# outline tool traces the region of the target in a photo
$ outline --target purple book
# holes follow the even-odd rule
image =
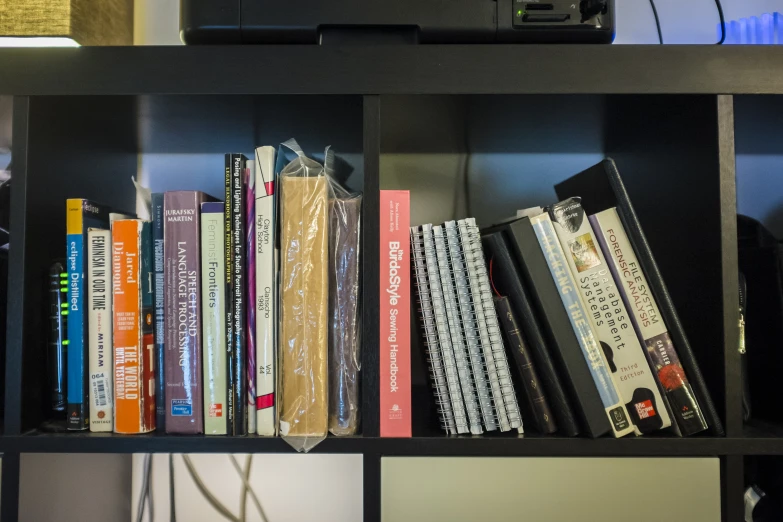
[[[245,276],[247,297],[246,316],[246,355],[247,363],[246,367],[247,375],[247,407],[248,433],[256,433],[256,360],[255,335],[256,331],[255,312],[256,288],[255,259],[256,255],[255,236],[255,189],[254,176],[250,169],[246,168],[245,172],[246,198],[246,253]]]
[[[199,434],[204,430],[201,349],[201,297],[200,284],[201,268],[200,245],[200,207],[202,202],[215,200],[199,191],[172,191],[164,194],[164,277],[165,353],[164,358],[166,433]]]

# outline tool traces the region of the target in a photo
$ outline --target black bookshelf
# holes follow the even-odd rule
[[[41,312],[42,268],[61,251],[65,197],[93,197],[122,208],[133,208],[133,193],[127,179],[136,173],[139,152],[148,152],[138,138],[143,118],[177,118],[192,111],[202,126],[177,145],[177,152],[197,152],[209,142],[210,154],[251,147],[266,139],[295,137],[318,146],[331,142],[336,150],[361,156],[354,166],[361,174],[364,192],[363,269],[362,435],[348,438],[329,438],[313,451],[364,455],[364,520],[380,521],[380,469],[382,456],[520,456],[649,457],[708,456],[721,458],[723,520],[741,520],[745,459],[783,455],[783,430],[776,423],[743,427],[740,394],[737,313],[736,193],[734,136],[735,96],[765,94],[752,103],[778,108],[783,91],[783,50],[770,47],[666,46],[457,46],[394,47],[223,46],[0,50],[0,94],[14,96],[13,135],[14,178],[12,198],[7,329],[2,482],[2,521],[18,520],[19,463],[21,453],[246,452],[273,453],[293,451],[280,439],[148,435],[48,434],[37,429],[44,418],[40,367],[45,328]],[[416,124],[415,101],[422,96],[453,97],[477,133],[487,121],[508,125],[507,138],[470,152],[594,152],[613,156],[617,161],[692,343],[714,401],[722,414],[727,437],[608,439],[599,440],[528,437],[446,437],[432,429],[426,398],[415,403],[413,439],[378,438],[378,237],[379,188],[383,186],[382,154],[401,152],[445,152],[430,144],[390,143],[384,136],[385,123],[396,118]],[[211,106],[276,110],[278,128],[242,138],[217,132],[233,124]],[[688,250],[687,241],[675,241],[682,254],[666,253],[669,226],[676,222],[701,235],[698,249]],[[684,263],[695,277],[686,277],[678,268]],[[422,349],[414,332],[414,351]],[[215,144],[202,138],[215,133]],[[424,379],[420,367],[414,380]],[[668,213],[659,212],[665,199]]]

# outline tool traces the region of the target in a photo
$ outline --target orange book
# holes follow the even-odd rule
[[[112,268],[113,318],[115,406],[115,432],[127,434],[144,433],[155,430],[154,361],[154,341],[152,333],[152,314],[153,298],[148,275],[152,266],[151,229],[149,223],[136,219],[125,219],[112,222]]]

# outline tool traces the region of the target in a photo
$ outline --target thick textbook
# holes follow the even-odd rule
[[[153,301],[151,223],[136,219],[122,219],[112,222],[112,286],[114,306],[113,314],[115,409],[115,432],[124,434],[145,433],[155,429],[155,418]]]
[[[658,381],[666,392],[673,415],[682,434],[686,436],[706,430],[707,426],[700,407],[688,380],[654,297],[649,292],[650,287],[640,266],[623,226],[615,209],[609,209],[590,217],[602,249],[609,259],[611,271],[620,288],[620,293],[629,311],[639,341],[644,344],[650,366],[655,370]]]
[[[381,248],[380,281],[380,437],[412,437],[410,342],[410,244],[408,232],[410,227],[410,191],[382,190],[380,196],[380,244]]]
[[[165,193],[164,256],[164,276],[166,292],[164,301],[166,334],[165,338],[166,416],[166,432],[191,434],[204,432],[201,350],[201,300],[200,211],[201,203],[208,199],[205,194],[195,191],[175,191]]]
[[[569,388],[571,401],[584,426],[584,433],[591,437],[598,437],[605,434],[611,430],[609,419],[605,412],[602,401],[560,295],[560,291],[556,285],[529,218],[525,217],[488,231],[502,230],[508,235],[509,243],[536,305],[536,315],[544,329],[548,345],[556,356],[562,383]]]
[[[204,413],[204,434],[223,435],[230,433],[227,421],[227,367],[225,310],[224,257],[224,202],[203,202],[201,206],[201,244],[202,338]]]
[[[615,437],[621,437],[634,431],[627,410],[616,388],[587,312],[576,287],[576,283],[565,260],[565,254],[559,242],[549,215],[541,214],[530,220],[548,264],[552,276],[560,293],[562,301],[582,352],[588,364],[592,378],[597,388]]]
[[[256,294],[255,298],[256,372],[256,430],[259,435],[270,436],[276,435],[276,406],[277,366],[276,362],[277,352],[276,338],[278,317],[277,310],[278,300],[276,230],[277,224],[275,202],[275,148],[270,146],[256,148],[255,155],[255,249],[255,272]]]
[[[151,197],[152,205],[152,235],[154,259],[154,301],[155,359],[156,411],[156,431],[165,431],[165,378],[164,367],[165,345],[165,324],[164,301],[165,294],[164,265],[164,193],[153,193]]]
[[[66,217],[67,249],[66,253],[68,280],[68,314],[67,318],[68,340],[66,380],[67,406],[67,429],[72,430],[87,430],[89,423],[88,359],[89,317],[87,310],[86,285],[87,261],[86,248],[88,228],[109,229],[109,208],[85,199],[68,199],[66,203]]]
[[[559,434],[572,437],[579,434],[579,426],[573,409],[572,402],[562,384],[556,370],[556,363],[551,355],[553,348],[547,345],[542,328],[536,317],[530,291],[523,284],[520,266],[513,256],[509,244],[508,232],[498,230],[494,232],[485,232],[482,236],[482,244],[491,268],[491,277],[493,286],[500,295],[507,297],[514,315],[522,327],[523,337],[526,341],[542,385],[539,390],[544,396],[554,415],[554,424]],[[542,432],[549,433],[552,426],[540,428]]]
[[[607,262],[579,198],[570,198],[551,206],[549,212],[569,266],[571,270],[606,359],[615,385],[625,404],[637,434],[647,433],[671,426],[670,417],[645,353],[637,336],[623,299],[621,290],[617,285],[610,266]]]
[[[87,282],[88,290],[89,322],[90,432],[112,432],[114,418],[113,381],[113,354],[111,240],[110,230],[88,229],[88,273]]]
[[[685,332],[628,194],[614,161],[607,159],[555,186],[556,193],[562,198],[578,195],[582,196],[582,203],[586,211],[590,215],[615,207],[644,274],[657,303],[664,323],[667,327],[677,353],[692,386],[693,393],[701,409],[713,435],[724,436],[724,430],[718,413],[712,400]]]

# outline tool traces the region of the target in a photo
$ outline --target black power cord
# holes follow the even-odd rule
[[[726,24],[723,10],[722,5],[720,0],[715,0],[716,6],[717,7],[720,19],[721,31],[721,38],[716,44],[721,45],[725,42],[726,36]]]
[[[653,0],[649,0],[654,16],[659,42],[659,44],[663,45],[663,39],[661,26],[659,17],[656,6]]]
[[[721,31],[721,37],[717,44],[717,45],[721,45],[725,42],[726,36],[726,26],[724,14],[721,2],[721,0],[715,0],[716,5],[720,19]],[[655,20],[659,42],[661,44],[663,44],[663,40],[660,20],[654,0],[649,0]]]

